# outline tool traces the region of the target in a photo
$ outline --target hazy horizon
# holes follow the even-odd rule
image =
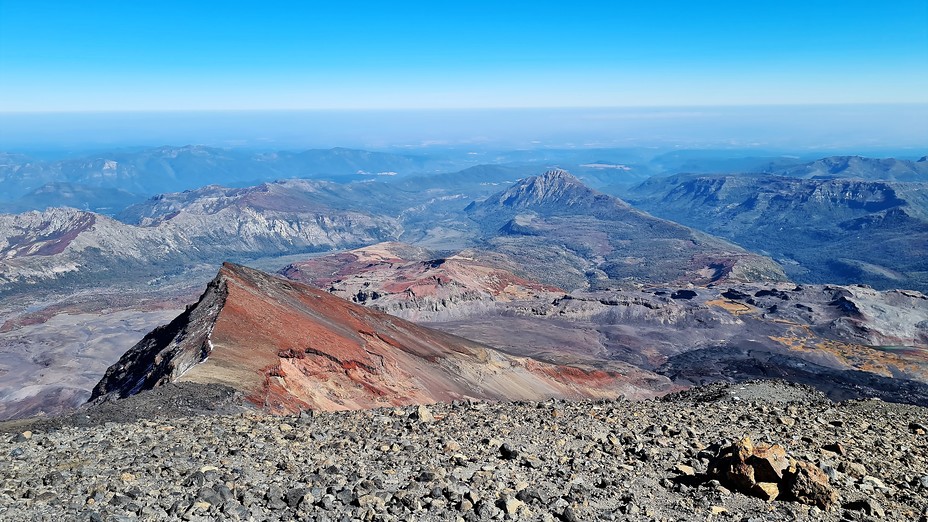
[[[377,150],[448,148],[496,149],[657,147],[662,148],[724,148],[816,151],[914,150],[928,148],[928,104],[894,105],[845,105],[677,107],[554,109],[494,109],[339,111],[186,111],[55,113],[5,113],[0,118],[0,151],[13,152],[46,151],[81,151],[130,147],[198,145],[266,150],[348,147]]]
[[[235,2],[124,2],[112,0],[81,2],[0,0],[0,150],[65,153],[126,147],[196,144],[269,150],[344,147],[379,150],[472,147],[485,149],[659,147],[845,151],[906,150],[928,147],[928,1],[906,0],[878,5],[859,0],[746,4],[727,0],[699,3],[660,0],[646,3],[589,2],[568,6],[530,2],[469,2],[465,4],[354,2],[349,5],[292,3],[271,7]]]

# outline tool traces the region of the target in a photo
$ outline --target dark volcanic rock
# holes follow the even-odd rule
[[[813,505],[823,509],[829,509],[839,501],[839,494],[832,488],[826,475],[821,469],[807,462],[798,461],[792,464],[785,474],[785,488],[789,497],[801,503]]]
[[[529,520],[790,520],[834,522],[866,516],[909,521],[927,515],[928,489],[911,486],[928,474],[928,439],[907,429],[927,416],[925,408],[872,401],[833,403],[803,387],[768,381],[695,390],[659,401],[548,401],[540,403],[456,403],[431,405],[435,422],[410,422],[416,408],[409,407],[277,417],[256,412],[165,418],[132,418],[80,427],[64,421],[52,430],[47,424],[19,425],[14,433],[0,424],[0,456],[18,449],[19,457],[0,461],[0,520],[15,522],[39,520],[348,520],[470,520],[518,518]],[[756,485],[778,483],[778,499],[765,501],[715,481],[704,473],[715,451],[744,436],[771,442],[765,448],[759,443],[739,461],[750,465]],[[170,385],[134,397],[91,407],[86,414],[97,418],[95,410],[180,388]],[[846,443],[846,456],[820,451],[821,444],[838,436]],[[870,472],[859,477],[841,472],[852,463]],[[516,459],[500,458],[503,445],[520,450]],[[804,462],[783,469],[783,454],[799,457]],[[12,440],[25,426],[34,432],[25,443]],[[541,466],[526,466],[523,457],[537,456]],[[50,468],[60,470],[61,479],[48,480]],[[834,492],[841,497],[843,510],[833,507]],[[788,416],[796,421],[788,427],[779,420]],[[819,468],[829,470],[828,488]],[[728,456],[741,455],[744,444]]]
[[[215,279],[207,287],[196,306],[191,306],[169,324],[157,328],[131,349],[131,356],[121,358],[120,362],[109,368],[104,376],[94,389],[89,400],[93,401],[104,395],[113,394],[123,398],[176,380],[192,367],[207,358],[211,350],[210,334],[217,317],[224,305],[228,292],[226,282],[221,279]]]

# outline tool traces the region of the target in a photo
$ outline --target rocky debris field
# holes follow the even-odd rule
[[[835,403],[806,387],[766,381],[732,385],[711,385],[651,401],[549,401],[537,403],[457,403],[279,417],[254,412],[203,412],[205,402],[183,387],[166,387],[54,421],[6,423],[0,431],[0,519],[7,521],[64,520],[271,520],[347,521],[362,520],[536,520],[559,521],[622,520],[708,520],[757,521],[780,520],[879,520],[928,521],[928,409],[873,400]],[[777,491],[776,500],[762,500]]]

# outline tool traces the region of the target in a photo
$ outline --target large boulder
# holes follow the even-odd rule
[[[716,458],[710,462],[708,474],[726,486],[746,494],[770,501],[777,499],[789,500],[817,506],[823,509],[828,509],[838,501],[837,492],[830,486],[827,475],[815,465],[789,458],[784,448],[777,444],[761,444],[755,445],[749,437],[745,436],[741,440],[722,449]]]

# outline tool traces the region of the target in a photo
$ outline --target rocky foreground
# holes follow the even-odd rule
[[[277,417],[250,411],[232,411],[231,392],[215,386],[168,385],[125,400],[104,403],[64,419],[0,423],[0,519],[5,520],[378,520],[746,520],[928,520],[928,409],[873,400],[833,403],[809,388],[770,381],[700,388],[658,400],[515,403],[457,403]],[[804,482],[787,483],[786,461]],[[752,439],[752,455],[736,443]],[[783,480],[761,476],[781,470]],[[757,498],[774,493],[776,501]]]

